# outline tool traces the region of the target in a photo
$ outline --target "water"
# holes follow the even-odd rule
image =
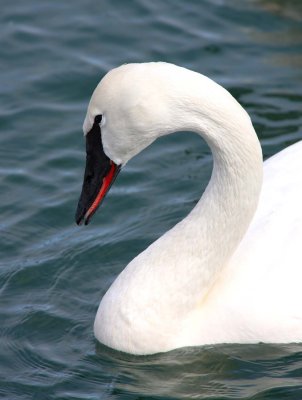
[[[88,228],[77,228],[74,223],[74,213],[81,187],[84,163],[84,146],[81,127],[91,93],[98,81],[109,68],[131,61],[163,60],[176,63],[204,73],[226,86],[250,113],[267,157],[302,138],[302,1],[253,0],[163,1],[155,0],[66,2],[29,0],[11,2],[3,0],[1,4],[0,127],[1,215],[0,322],[0,399],[170,399],[183,398],[214,399],[302,399],[302,345],[234,345],[178,350],[166,354],[138,358],[112,351],[96,343],[92,333],[92,325],[100,298],[127,262],[186,214],[201,195],[211,171],[211,159],[208,148],[194,135],[179,134],[160,140],[130,163],[120,176],[102,208]]]

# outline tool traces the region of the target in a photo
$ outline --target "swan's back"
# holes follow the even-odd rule
[[[264,180],[258,208],[248,231],[229,263],[228,267],[224,270],[209,296],[207,306],[209,315],[221,318],[225,320],[225,328],[240,336],[233,338],[230,332],[230,341],[240,341],[241,331],[246,337],[250,333],[251,341],[256,337],[257,341],[272,342],[289,342],[300,341],[302,336],[302,292],[301,288],[302,276],[302,215],[301,211],[302,203],[302,141],[289,147],[267,160],[264,164]],[[238,321],[241,326],[236,326]]]
[[[288,280],[296,279],[302,276],[302,248],[299,244],[302,233],[302,215],[301,211],[302,201],[302,141],[289,147],[267,160],[264,164],[264,180],[258,207],[251,225],[244,239],[235,256],[240,256],[242,247],[249,243],[247,246],[255,251],[254,256],[251,255],[251,259],[257,256],[255,260],[255,265],[261,265],[262,273],[266,273],[270,275],[270,280],[282,279],[280,282],[280,286]],[[274,284],[270,289],[277,288]],[[299,295],[302,300],[302,290]]]

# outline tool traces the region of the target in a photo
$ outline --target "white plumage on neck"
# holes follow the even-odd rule
[[[262,155],[260,145],[248,115],[233,97],[224,89],[209,79],[199,74],[170,64],[160,63],[126,65],[113,70],[104,77],[93,94],[84,124],[84,133],[89,131],[96,115],[102,114],[102,139],[105,152],[116,164],[123,164],[150,144],[158,137],[178,131],[193,131],[204,138],[212,150],[214,161],[212,177],[201,199],[189,215],[130,262],[117,278],[102,299],[95,321],[95,334],[98,340],[115,349],[136,354],[145,354],[171,350],[175,347],[234,341],[239,342],[263,340],[263,337],[250,337],[250,332],[245,335],[241,328],[236,332],[217,322],[223,312],[231,314],[228,304],[212,301],[211,296],[218,284],[228,286],[228,278],[221,284],[221,278],[226,271],[231,270],[232,258],[247,230],[257,207],[262,183]]]

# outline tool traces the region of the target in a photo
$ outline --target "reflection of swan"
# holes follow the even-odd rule
[[[261,398],[261,394],[265,391],[265,396],[275,398],[274,394],[278,388],[287,393],[285,386],[290,386],[293,397],[300,398],[301,386],[299,381],[301,362],[297,356],[301,351],[301,344],[278,344],[246,345],[231,344],[180,349],[171,352],[139,357],[114,351],[97,343],[96,350],[103,376],[113,377],[111,384],[109,385],[110,395],[118,393],[120,398],[128,397],[149,398],[195,399],[226,398],[236,392],[235,398]],[[86,366],[95,367],[94,353],[89,353],[85,361]],[[291,372],[284,381],[284,369]],[[274,376],[274,385],[272,381],[267,376]],[[235,376],[240,379],[229,379]],[[282,369],[279,368],[282,362]]]
[[[264,184],[261,192],[263,167],[261,149],[248,115],[227,91],[209,79],[199,74],[170,64],[158,63],[125,65],[109,72],[97,87],[90,102],[84,125],[87,148],[87,161],[83,187],[76,215],[77,223],[88,222],[108,190],[121,166],[159,137],[177,131],[194,131],[206,140],[213,153],[214,165],[211,179],[202,197],[189,215],[129,263],[112,285],[102,300],[95,321],[95,335],[99,341],[113,348],[135,354],[143,354],[167,351],[178,347],[226,342],[241,343],[302,341],[302,335],[302,141],[273,157],[264,164]]]

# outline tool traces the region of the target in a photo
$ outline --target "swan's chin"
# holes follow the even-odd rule
[[[75,216],[76,223],[80,225],[84,222],[85,226],[89,223],[92,217],[100,205],[106,194],[120,171],[120,166],[116,165],[105,153],[103,149],[100,126],[95,122],[92,128],[86,136],[86,164],[82,189]]]

